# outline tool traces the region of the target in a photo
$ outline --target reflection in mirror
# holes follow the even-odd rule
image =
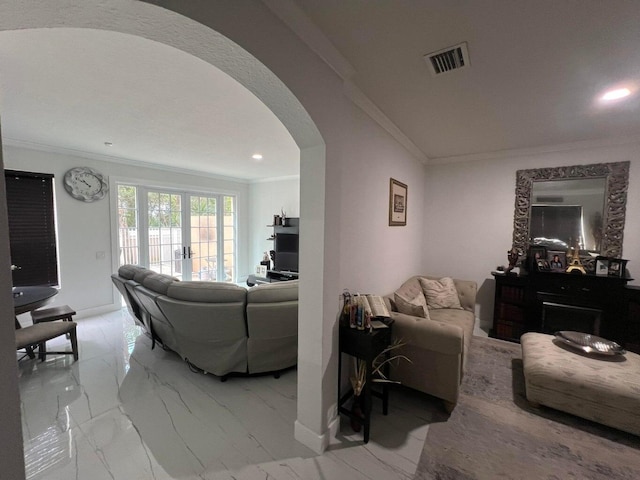
[[[522,170],[516,172],[516,191],[513,238],[513,246],[521,255],[526,253],[534,238],[544,238],[565,243],[572,247],[578,240],[583,250],[605,256],[620,258],[622,254],[622,247],[630,162],[621,162]],[[576,224],[567,231],[553,230],[548,225],[550,216],[560,215],[560,212],[550,213],[551,206],[581,207],[569,214],[575,219],[565,221]],[[598,197],[596,190],[602,190],[602,197]],[[566,250],[565,246],[559,246],[558,250]],[[601,221],[597,215],[601,212]],[[602,205],[601,210],[596,205]],[[541,223],[548,224],[541,227]]]
[[[565,250],[578,244],[580,249],[599,253],[601,248],[606,179],[604,177],[577,179],[542,181],[534,182],[532,188],[530,223],[529,227],[531,240],[534,245],[543,245],[553,250]]]

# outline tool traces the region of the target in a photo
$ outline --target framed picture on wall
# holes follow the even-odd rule
[[[389,207],[389,226],[406,226],[407,198],[407,185],[392,178],[390,180]]]

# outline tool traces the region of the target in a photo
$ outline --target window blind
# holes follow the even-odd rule
[[[14,286],[48,285],[53,286],[58,285],[57,258],[53,188],[53,174],[48,174],[5,170],[5,176],[11,258],[11,263],[21,268],[12,272]]]

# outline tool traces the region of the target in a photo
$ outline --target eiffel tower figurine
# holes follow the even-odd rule
[[[571,273],[586,274],[585,269],[581,262],[579,255],[579,243],[580,242],[576,241],[576,247],[572,248],[571,261],[566,270],[567,273]]]

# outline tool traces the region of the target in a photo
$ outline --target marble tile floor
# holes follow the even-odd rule
[[[134,323],[126,310],[78,320],[80,361],[74,363],[70,356],[51,356],[44,362],[22,358],[19,363],[23,434],[27,478],[34,480],[107,480],[318,479],[413,479],[423,447],[430,419],[423,402],[435,401],[423,395],[402,389],[392,391],[389,416],[382,416],[376,399],[370,442],[363,446],[360,435],[352,432],[346,419],[342,419],[341,432],[323,455],[318,455],[295,440],[293,430],[296,417],[296,370],[289,370],[278,379],[268,376],[231,378],[222,384],[217,377],[192,372],[176,354],[157,348],[151,350],[151,341]],[[68,341],[61,337],[47,344],[49,349],[64,348]]]

